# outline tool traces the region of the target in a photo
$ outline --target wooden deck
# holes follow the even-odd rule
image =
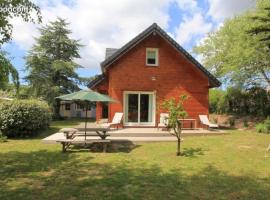
[[[172,136],[168,131],[155,128],[125,128],[121,129],[113,129],[107,133],[111,134],[105,139],[112,140],[128,140],[134,142],[151,142],[172,141],[176,141],[176,137]],[[195,130],[183,130],[182,136],[184,137],[191,136],[199,136],[218,135],[222,135],[226,133],[225,131],[221,130],[210,130],[199,129]],[[55,133],[43,139],[44,144],[45,143],[57,143],[55,142],[61,140],[65,139],[65,137],[63,133]],[[74,127],[77,128],[80,132],[78,133],[82,136],[80,137],[75,137],[74,140],[76,140],[83,141],[84,139],[83,128],[79,127]],[[87,136],[86,139],[100,139],[100,137],[93,132],[91,132],[91,136]]]

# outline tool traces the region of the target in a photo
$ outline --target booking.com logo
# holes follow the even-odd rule
[[[20,13],[24,12],[28,12],[28,8],[24,6],[17,6],[15,7],[0,7],[0,13],[2,12],[6,13],[7,12]]]

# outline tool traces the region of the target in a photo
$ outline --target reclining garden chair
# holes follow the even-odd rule
[[[216,124],[210,123],[209,119],[208,119],[207,115],[199,115],[200,122],[204,125],[208,126],[210,128],[218,128],[218,125]]]
[[[118,130],[118,127],[121,123],[123,117],[123,113],[117,112],[116,112],[111,123],[105,123],[100,125],[105,128],[110,128],[112,126],[116,126]]]

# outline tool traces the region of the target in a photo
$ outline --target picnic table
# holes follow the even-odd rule
[[[102,139],[107,139],[105,138],[111,135],[107,133],[110,129],[111,128],[97,127],[95,128],[87,128],[87,131],[92,132],[98,133],[96,134]],[[74,135],[78,136],[94,136],[93,134],[85,133],[77,133]],[[86,141],[86,137],[85,138]]]
[[[62,144],[62,151],[65,152],[66,152],[70,145],[79,144],[85,144],[101,143],[103,148],[103,152],[106,152],[107,150],[107,144],[111,142],[111,141],[106,139],[107,136],[111,136],[107,133],[110,129],[108,128],[99,127],[95,128],[88,128],[87,130],[91,132],[95,132],[97,135],[90,134],[85,132],[86,133],[78,133],[78,130],[73,128],[64,128],[59,131],[62,132],[63,132],[66,138],[56,141]],[[98,136],[102,139],[87,139],[86,136]],[[76,137],[81,137],[79,136],[83,136],[86,138],[83,140],[75,140]]]

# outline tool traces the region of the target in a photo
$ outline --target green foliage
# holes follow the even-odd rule
[[[262,88],[258,87],[254,87],[247,89],[243,89],[232,87],[228,87],[226,91],[220,90],[210,90],[209,97],[210,103],[209,101],[210,109],[210,113],[226,114],[249,115],[267,117],[270,113],[270,93]]]
[[[225,91],[218,89],[211,89],[209,92],[209,109],[211,113],[216,113],[220,114],[226,112],[224,111],[225,105],[225,99],[226,91]]]
[[[270,42],[270,28],[269,30],[270,22],[270,3],[266,1],[258,1],[257,5],[257,9],[261,11],[256,13],[252,17],[252,18],[255,22],[254,27],[248,32],[256,36],[260,37],[260,42],[263,44],[267,43],[267,44],[269,48]]]
[[[41,22],[41,17],[40,8],[33,3],[32,1],[28,0],[2,0],[0,3],[0,7],[3,8],[7,8],[0,11],[0,45],[11,40],[13,27],[10,19],[17,17],[18,17],[27,22]],[[21,9],[22,10],[16,9],[20,7],[26,8],[28,12],[26,12]],[[34,17],[34,13],[35,14],[37,18]]]
[[[249,126],[248,123],[247,119],[244,119],[243,124],[244,127],[247,128]]]
[[[6,90],[0,90],[0,97],[5,98],[10,98],[14,97],[13,93]]]
[[[168,122],[168,126],[169,128],[173,128],[175,130],[179,129],[177,128],[182,128],[181,125],[181,121],[180,123],[178,119],[182,119],[186,117],[187,116],[187,112],[184,109],[183,103],[188,99],[187,95],[181,95],[178,102],[177,102],[175,98],[171,98],[167,100],[167,99],[163,101],[161,105],[161,109],[164,109],[169,115]],[[176,132],[178,131],[174,131]]]
[[[48,127],[49,123],[51,119],[51,113],[47,103],[41,101],[35,100],[16,100],[12,101],[8,101],[0,102],[0,111],[1,109],[0,118],[0,129],[3,133],[5,135],[9,137],[22,137],[36,135],[38,130]]]
[[[269,134],[270,132],[270,117],[269,117],[262,123],[258,123],[256,126],[256,128],[257,132],[261,133],[265,133]]]
[[[28,81],[32,90],[33,95],[37,97],[41,97],[50,103],[49,104],[54,106],[56,113],[59,108],[55,101],[55,97],[64,94],[70,93],[79,90],[78,84],[80,83],[80,78],[75,70],[80,66],[72,60],[80,57],[79,52],[80,45],[78,40],[70,39],[71,30],[67,29],[68,24],[65,20],[58,18],[56,21],[52,22],[40,29],[41,36],[36,39],[36,43],[29,52],[26,59],[27,69],[29,74],[26,78]]]
[[[225,21],[223,26],[219,28],[216,32],[210,33],[206,39],[198,46],[194,48],[194,52],[203,55],[203,64],[219,78],[223,79],[223,81],[235,86],[248,87],[255,85],[270,85],[269,78],[270,65],[269,52],[269,44],[261,42],[261,36],[257,35],[252,35],[248,32],[256,25],[252,16],[266,12],[258,6],[257,9],[250,11]],[[270,6],[270,1],[268,1],[268,5]]]
[[[8,58],[6,58],[6,53],[2,51],[0,51],[0,85],[0,89],[6,89],[8,85],[9,81],[9,77],[11,76],[13,82],[17,90],[18,90],[19,86],[19,76],[17,71],[14,66],[13,66]]]
[[[1,10],[0,15],[0,89],[5,90],[9,82],[9,78],[11,77],[14,84],[18,93],[19,83],[19,76],[17,71],[10,61],[5,52],[2,51],[2,44],[6,43],[12,39],[12,33],[13,27],[11,21],[11,19],[15,17],[18,18],[18,17],[27,22],[29,21],[34,22],[41,22],[41,16],[39,7],[37,6],[29,0],[17,1],[19,0],[6,0],[0,2],[0,6]],[[36,14],[37,18],[34,18],[34,14]],[[22,10],[22,8],[26,9],[28,10]]]
[[[7,142],[7,136],[4,136],[2,132],[0,130],[0,143]]]
[[[174,133],[170,133],[173,135],[177,137],[177,145],[178,143],[177,150],[177,156],[181,155],[180,148],[181,139],[182,127],[182,122],[178,120],[180,119],[184,119],[187,115],[187,113],[184,108],[184,103],[188,98],[188,96],[186,95],[181,95],[179,98],[178,103],[175,98],[172,98],[164,100],[160,106],[161,110],[162,109],[169,114],[168,123],[168,128],[174,130]]]
[[[265,132],[265,127],[263,123],[258,123],[258,125],[257,123],[255,127],[258,133],[262,133]]]
[[[13,84],[9,84],[7,85],[5,90],[1,90],[0,88],[0,97],[14,98],[21,99],[29,99],[33,98],[31,91],[31,88],[27,85],[20,85],[20,87],[18,91],[17,89]]]

